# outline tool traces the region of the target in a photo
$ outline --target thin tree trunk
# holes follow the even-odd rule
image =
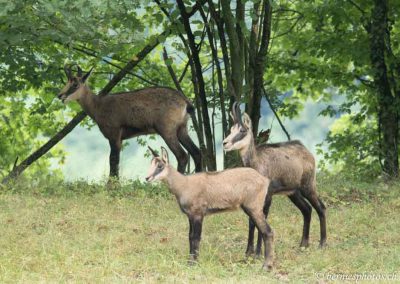
[[[169,73],[173,81],[176,88],[184,95],[185,95],[181,86],[180,82],[177,77],[175,72],[173,69],[171,64],[167,64],[167,60],[169,59],[167,51],[165,47],[163,47],[163,58],[167,67]],[[201,141],[199,143],[204,145],[202,134],[202,128],[201,130],[195,114],[192,114],[191,117],[192,118],[193,128],[194,128],[199,141]],[[185,74],[187,69],[185,67],[181,75],[184,75],[184,72]]]
[[[208,157],[207,148],[204,141],[204,131],[202,113],[198,82],[195,71],[195,67],[188,42],[184,37],[182,33],[179,33],[178,35],[182,42],[185,48],[188,59],[188,63],[185,68],[186,69],[189,65],[191,69],[191,78],[195,95],[195,104],[197,117],[196,119],[196,115],[192,116],[193,121],[198,125],[198,130],[199,130],[197,134],[203,159],[202,160],[202,169],[206,168],[208,161],[207,162]],[[154,0],[158,5],[161,10],[170,20],[173,25],[173,19],[171,19],[171,16],[168,11],[164,8],[159,0]],[[205,0],[196,2],[195,7],[200,8],[202,4],[206,2]],[[182,18],[180,18],[180,22],[184,25]],[[180,77],[179,82],[184,78]],[[193,16],[193,10],[191,14]]]
[[[264,81],[263,77],[265,70],[266,65],[266,61],[270,39],[271,31],[271,25],[272,9],[271,5],[270,0],[263,0],[263,7],[264,13],[263,17],[262,34],[261,38],[260,47],[257,53],[254,68],[254,84],[253,95],[249,103],[249,112],[253,127],[253,133],[256,138],[258,132],[259,118],[260,120],[261,101],[263,94],[263,89]]]
[[[219,11],[216,11],[214,4],[212,0],[207,0],[211,16],[216,23],[219,39],[221,49],[223,57],[225,74],[228,93],[230,98],[228,112],[231,110],[232,106],[236,99],[234,94],[235,94],[234,87],[232,81],[231,69],[231,65],[227,45],[227,41],[225,36],[224,23],[222,19]],[[229,117],[227,120],[229,123],[229,127],[231,127],[233,122]],[[228,155],[233,152],[227,152]]]
[[[201,106],[206,144],[207,150],[207,166],[208,170],[212,171],[216,170],[216,166],[215,153],[213,145],[212,134],[210,123],[210,120],[208,112],[208,107],[205,88],[205,84],[202,72],[202,68],[199,56],[199,51],[198,51],[195,43],[195,39],[190,26],[189,19],[188,14],[187,16],[186,8],[182,0],[177,0],[177,2],[181,15],[182,20],[185,28],[192,57],[194,65],[199,91]]]
[[[249,41],[248,49],[248,63],[246,66],[246,82],[249,89],[248,98],[248,102],[246,105],[246,112],[250,114],[252,110],[254,91],[254,75],[256,67],[257,54],[259,42],[259,36],[260,14],[260,8],[261,2],[256,2],[253,6],[255,17],[253,17],[252,22]]]
[[[223,137],[226,137],[227,133],[228,127],[226,116],[224,89],[223,81],[222,72],[218,56],[218,52],[216,48],[216,45],[214,41],[214,36],[213,31],[210,26],[211,23],[208,21],[203,9],[199,9],[204,22],[206,26],[206,30],[213,59],[216,69],[217,76],[218,86],[219,91],[218,92],[219,96],[222,121],[222,127]]]
[[[374,7],[372,11],[372,16],[369,36],[370,44],[370,58],[374,72],[373,76],[378,98],[378,111],[381,115],[378,122],[382,132],[382,155],[384,159],[383,166],[383,171],[390,177],[397,177],[399,168],[398,155],[398,133],[399,129],[398,122],[398,115],[396,97],[392,92],[387,72],[387,68],[385,60],[385,37],[388,27],[388,0],[374,0]]]
[[[237,33],[237,29],[235,24],[235,20],[231,11],[230,5],[231,1],[227,0],[221,0],[222,12],[222,16],[225,26],[226,31],[228,35],[229,41],[230,58],[235,60],[231,60],[231,81],[233,88],[233,94],[231,94],[235,99],[236,101],[240,101],[241,94],[242,90],[243,80],[243,59],[242,49],[241,42]]]

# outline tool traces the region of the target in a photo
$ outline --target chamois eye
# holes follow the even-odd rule
[[[242,128],[240,128],[240,132],[243,133],[247,132],[246,131],[246,129]]]
[[[163,165],[162,164],[158,164],[157,167],[158,169],[162,169],[163,167]]]

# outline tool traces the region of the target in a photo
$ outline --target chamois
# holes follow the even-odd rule
[[[231,133],[223,140],[223,146],[225,151],[239,150],[243,165],[253,168],[266,177],[279,184],[269,191],[266,200],[266,217],[272,201],[272,195],[277,194],[282,194],[287,195],[291,202],[295,204],[302,213],[304,222],[302,239],[300,244],[301,248],[309,246],[309,233],[312,209],[313,206],[318,214],[320,222],[320,248],[326,245],[326,231],[325,206],[318,196],[316,189],[316,178],[315,161],[313,156],[303,145],[299,140],[273,144],[265,144],[255,145],[252,130],[252,126],[250,117],[245,112],[242,119],[239,105],[234,103],[231,114],[234,124],[231,129]],[[254,253],[253,243],[254,241],[254,225],[250,219],[249,224],[249,236],[246,254],[250,254]],[[259,255],[261,248],[260,235],[257,245],[256,254]],[[312,208],[308,203],[312,204]]]
[[[122,141],[136,136],[156,133],[160,135],[174,154],[178,162],[178,171],[183,173],[188,161],[188,157],[180,144],[187,150],[194,159],[196,172],[201,171],[201,155],[199,149],[193,142],[187,132],[187,123],[189,116],[194,113],[194,108],[187,98],[176,90],[164,87],[154,87],[109,95],[102,97],[94,95],[86,83],[92,69],[84,75],[81,68],[77,65],[77,76],[72,76],[71,65],[63,67],[69,81],[57,96],[65,103],[75,100],[80,104],[82,108],[97,124],[103,135],[108,139],[111,150],[109,159],[110,167],[110,176],[118,178],[119,172],[119,164]]]
[[[201,173],[185,176],[175,170],[169,163],[168,154],[165,148],[161,147],[161,157],[149,147],[153,155],[148,175],[145,179],[150,182],[158,180],[165,182],[169,188],[170,192],[174,194],[180,207],[181,211],[187,215],[189,220],[189,230],[190,262],[197,261],[201,236],[203,218],[207,215],[218,212],[238,209],[240,206],[249,217],[261,233],[264,243],[265,248],[263,269],[272,269],[273,257],[273,233],[269,225],[267,224],[264,212],[264,203],[270,182],[256,171],[250,168],[240,168],[230,169],[218,172]]]

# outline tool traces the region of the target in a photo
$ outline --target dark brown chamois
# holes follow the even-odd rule
[[[176,90],[164,87],[154,87],[109,95],[101,97],[94,95],[86,83],[91,71],[83,75],[81,68],[77,65],[77,76],[73,76],[70,66],[65,66],[64,69],[68,79],[66,86],[61,90],[58,96],[64,103],[75,100],[80,104],[82,108],[97,124],[103,135],[108,139],[111,150],[110,157],[110,176],[119,178],[119,164],[122,141],[136,136],[156,133],[160,135],[174,154],[178,162],[178,171],[183,173],[189,159],[181,144],[190,154],[194,159],[196,173],[202,170],[200,149],[193,142],[187,132],[187,124],[189,116],[194,112],[193,106],[185,96]]]
[[[266,199],[266,215],[268,215],[268,210],[272,201],[272,195],[277,194],[283,194],[288,196],[292,203],[296,205],[303,215],[304,222],[302,239],[300,244],[301,248],[309,246],[309,233],[311,217],[312,207],[316,210],[318,214],[320,222],[320,246],[323,247],[326,243],[326,229],[325,206],[318,196],[316,186],[316,175],[315,160],[313,156],[304,146],[299,140],[273,144],[265,144],[255,145],[252,130],[252,126],[250,117],[245,112],[242,118],[239,106],[236,102],[233,106],[231,115],[234,121],[230,134],[223,142],[224,151],[238,150],[242,159],[243,165],[254,168],[260,173],[271,180],[276,186],[271,188]],[[249,230],[249,236],[247,253],[251,255],[254,251],[253,247],[254,237],[254,225],[250,219]],[[261,243],[259,238],[256,253],[260,255]]]
[[[190,262],[196,261],[198,256],[201,237],[203,218],[207,215],[220,212],[234,210],[240,208],[246,213],[261,233],[265,248],[264,255],[265,258],[263,266],[264,269],[271,269],[273,265],[273,233],[266,221],[266,217],[264,213],[264,203],[270,184],[269,180],[261,175],[255,170],[251,168],[240,168],[228,169],[220,172],[200,173],[186,176],[179,173],[169,164],[167,149],[161,147],[161,158],[150,148],[153,155],[148,175],[145,179],[149,182],[159,180],[165,182],[169,188],[170,192],[175,195],[177,201],[183,213],[187,214],[189,221],[189,230]]]

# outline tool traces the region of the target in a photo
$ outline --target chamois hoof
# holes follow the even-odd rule
[[[246,258],[251,257],[255,255],[255,253],[254,249],[248,249],[247,251],[246,249],[245,256],[248,257]]]
[[[305,248],[309,247],[309,241],[307,240],[302,240],[300,244],[300,248]]]
[[[320,241],[319,248],[322,249],[323,249],[327,247],[326,241],[322,241],[321,243]]]
[[[188,263],[189,266],[194,266],[198,264],[198,263],[197,259],[192,256],[190,256],[187,263]]]
[[[267,262],[269,263],[264,263],[262,267],[262,269],[269,272],[273,270],[273,266],[272,262]]]
[[[254,254],[254,258],[257,259],[261,259],[262,255],[261,256],[261,252],[257,252]]]

